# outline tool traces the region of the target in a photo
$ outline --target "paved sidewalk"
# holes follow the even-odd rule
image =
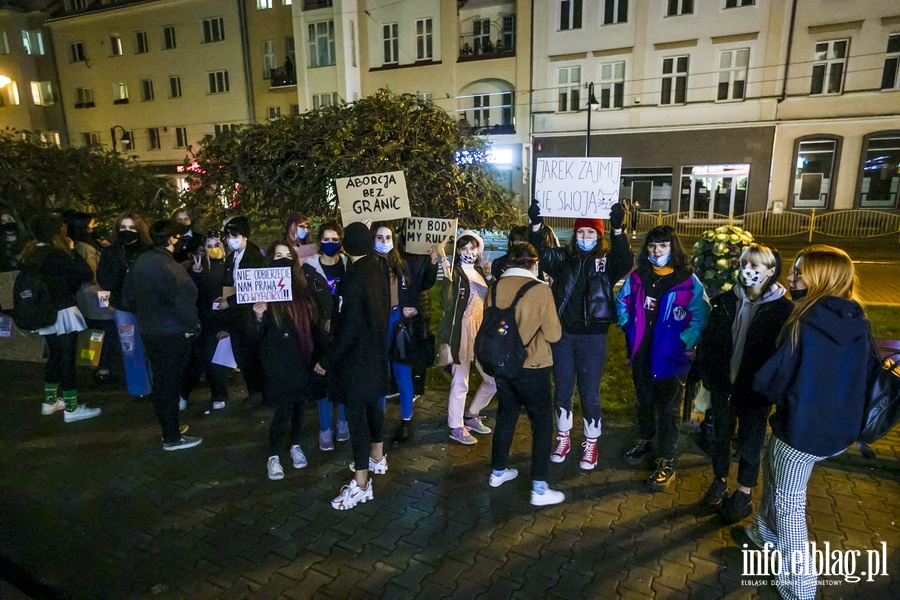
[[[710,481],[712,469],[687,436],[681,436],[678,479],[666,493],[649,494],[642,482],[648,472],[627,468],[619,458],[632,437],[625,423],[605,423],[597,471],[582,473],[575,450],[564,465],[553,465],[551,482],[567,493],[566,503],[538,510],[529,505],[527,420],[521,419],[511,458],[521,477],[496,490],[488,487],[490,436],[480,437],[478,446],[448,445],[443,394],[430,393],[416,404],[416,440],[406,448],[388,450],[390,470],[374,479],[375,500],[343,513],[333,510],[328,502],[350,478],[347,443],[327,454],[317,450],[315,412],[307,411],[306,448],[311,465],[297,472],[288,462],[284,481],[268,481],[265,470],[268,412],[232,402],[212,416],[203,415],[207,403],[194,402],[182,416],[193,434],[205,437],[201,447],[181,452],[164,453],[150,402],[130,399],[120,392],[84,388],[83,400],[103,407],[104,414],[90,421],[65,424],[61,414],[43,418],[39,413],[41,364],[1,362],[4,434],[0,442],[0,565],[0,596],[13,596],[9,582],[34,597],[109,598],[615,598],[773,598],[773,587],[742,585],[742,554],[716,518],[699,514],[695,506]],[[865,459],[855,451],[815,467],[808,492],[812,539],[838,549],[864,551],[857,571],[865,570],[865,551],[887,543],[887,575],[864,581],[821,588],[823,598],[900,598],[900,434],[896,431],[876,445],[877,459]],[[397,421],[396,403],[389,408],[388,432]]]

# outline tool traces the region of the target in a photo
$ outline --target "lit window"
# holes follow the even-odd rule
[[[835,183],[833,175],[835,159],[840,143],[834,139],[810,139],[805,141],[798,141],[795,150],[795,173],[792,183],[792,194],[793,206],[797,208],[824,208],[828,206],[830,195]]]
[[[169,98],[178,98],[182,97],[182,87],[181,80],[180,76],[170,76],[169,79],[170,90],[169,91]]]
[[[580,94],[581,90],[580,67],[566,67],[558,69],[558,112],[573,112],[580,110]]]
[[[142,101],[150,101],[154,100],[155,96],[154,91],[153,81],[149,79],[142,79],[141,82],[141,97]]]
[[[605,0],[604,7],[604,11],[603,24],[607,24],[626,23],[628,19],[628,0]]]
[[[121,56],[123,53],[123,49],[121,37],[118,35],[110,36],[110,48],[111,56]]]
[[[582,0],[561,0],[560,5],[560,15],[559,30],[581,29],[582,25]]]
[[[473,116],[473,127],[490,127],[490,96],[486,94],[482,95],[474,95],[473,100],[474,113]]]
[[[432,19],[421,19],[416,21],[416,34],[417,60],[431,60],[433,57],[433,42]]]
[[[625,62],[622,61],[618,62],[601,64],[601,76],[599,88],[600,97],[599,100],[601,109],[614,109],[623,108],[624,100],[624,84]]]
[[[666,16],[675,16],[693,13],[693,7],[694,3],[693,0],[668,0],[667,7]]]
[[[12,81],[2,89],[0,89],[0,94],[5,88],[8,102],[9,106],[16,106],[20,105],[20,100],[17,83],[18,82]]]
[[[398,61],[399,48],[398,23],[383,25],[383,50],[384,48],[383,61],[384,64],[396,64]]]
[[[684,104],[686,101],[686,97],[689,56],[682,56],[663,59],[663,73],[660,105],[669,105]]]
[[[203,27],[203,35],[204,43],[210,43],[224,40],[225,36],[224,27],[224,22],[223,18],[220,17],[216,18],[206,19],[202,21]]]
[[[70,61],[71,63],[84,62],[87,60],[85,50],[84,43],[80,41],[78,42],[69,43]]]
[[[862,168],[862,183],[859,203],[861,208],[896,208],[898,204],[898,194],[900,194],[900,133],[894,132],[889,134],[872,134],[865,143],[865,158]]]
[[[272,8],[273,4],[272,0],[257,0],[257,5],[259,10],[270,9]]]
[[[264,40],[263,45],[264,71],[263,76],[264,79],[268,79],[272,77],[272,73],[277,67],[276,63],[275,46],[274,40]]]
[[[123,82],[119,82],[114,84],[114,104],[123,104],[128,103],[129,98],[128,89],[127,83]]]
[[[334,25],[333,21],[316,23],[308,25],[309,43],[310,67],[315,67],[330,66],[335,64],[335,46]]]
[[[881,89],[900,89],[900,34],[889,35],[887,47],[887,55],[885,59],[882,77]]]
[[[145,31],[136,31],[135,34],[135,42],[136,54],[141,54],[149,52],[149,44],[147,34]]]
[[[209,86],[208,90],[210,94],[228,93],[230,90],[229,78],[227,69],[222,71],[212,72],[208,73]]]
[[[849,44],[849,40],[833,40],[824,42],[816,43],[813,59],[813,66],[810,91],[810,95],[836,95],[842,93],[843,82]]]
[[[22,31],[22,39],[25,52],[29,55],[44,55],[46,50],[44,49],[42,32],[37,30],[31,31]]]
[[[750,48],[740,49],[720,52],[718,79],[717,101],[740,100],[745,99]]]
[[[167,50],[176,48],[176,35],[174,26],[163,26],[163,49]]]
[[[188,146],[187,137],[187,131],[186,127],[175,127],[176,139],[176,148],[182,148]]]
[[[55,102],[52,85],[51,81],[32,81],[31,84],[32,98],[35,105],[40,106],[46,106],[53,105]]]

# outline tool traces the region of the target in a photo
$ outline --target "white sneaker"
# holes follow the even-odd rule
[[[54,414],[59,411],[65,409],[65,403],[61,398],[57,398],[56,403],[50,403],[42,402],[41,413],[43,415],[50,415]]]
[[[223,401],[214,401],[212,404],[212,408],[215,410],[220,410],[225,408],[225,402]]]
[[[102,411],[100,408],[90,408],[80,403],[74,411],[64,411],[64,422],[72,422],[89,419],[100,415]]]
[[[333,451],[335,447],[332,434],[332,430],[330,429],[323,430],[319,432],[319,446],[320,450],[325,451]]]
[[[284,471],[280,463],[280,460],[278,456],[272,456],[268,458],[267,465],[267,472],[269,480],[280,480],[284,478]]]
[[[187,401],[184,397],[179,397],[179,410],[182,411],[186,410],[187,406]]]
[[[381,460],[376,462],[370,455],[369,460],[369,471],[374,474],[384,474],[388,469],[388,465],[386,457],[384,453]],[[351,462],[349,465],[350,471],[355,473],[355,462]]]
[[[372,483],[371,479],[368,480],[366,489],[364,490],[359,487],[355,479],[348,485],[343,487],[340,494],[331,501],[332,507],[339,510],[346,510],[354,508],[360,502],[364,503],[369,500],[373,499]]]
[[[541,494],[533,490],[532,489],[530,503],[535,506],[544,506],[558,504],[565,500],[565,495],[563,492],[554,490],[547,488]]]
[[[300,469],[304,468],[308,465],[308,461],[300,446],[298,445],[293,445],[290,449],[290,455],[295,469]]]
[[[506,468],[501,475],[497,476],[492,473],[489,479],[489,485],[492,487],[498,487],[507,481],[513,480],[517,477],[518,473],[517,469],[511,468]]]

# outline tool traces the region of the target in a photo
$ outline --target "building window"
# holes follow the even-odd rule
[[[176,35],[174,26],[163,26],[163,50],[176,49]]]
[[[148,140],[148,150],[156,150],[160,149],[160,137],[158,128],[147,128]]]
[[[885,59],[882,78],[881,89],[900,89],[900,34],[894,34],[889,36],[887,47],[887,55]]]
[[[92,88],[86,87],[76,88],[76,99],[75,108],[88,108],[94,106],[94,98]]]
[[[352,67],[357,67],[356,35],[355,22],[351,20],[349,23],[349,28],[351,48],[351,63]]]
[[[257,0],[257,5],[259,10],[270,9],[274,6],[272,0]]]
[[[693,13],[693,0],[667,0],[667,7],[666,16],[675,16]]]
[[[334,21],[328,21],[308,25],[309,41],[310,67],[315,67],[330,66],[335,64],[335,48],[334,25]]]
[[[813,65],[810,95],[822,95],[841,94],[842,90],[849,40],[834,40],[816,43],[813,60]]]
[[[580,67],[566,67],[558,69],[558,112],[573,112],[580,110],[580,94],[581,88]]]
[[[276,61],[274,40],[265,40],[263,43],[263,49],[264,69],[263,78],[268,79],[272,77],[272,72],[277,68]]]
[[[292,0],[282,0],[282,5],[287,6],[292,5]]]
[[[32,81],[31,84],[32,98],[35,105],[40,106],[48,106],[54,104],[54,96],[51,82],[47,81]]]
[[[748,6],[751,6],[755,4],[755,0],[726,0],[725,5],[725,9],[732,8]]]
[[[290,60],[292,68],[297,64],[296,60],[295,39],[293,36],[285,37],[285,42],[287,58]],[[289,73],[289,75],[293,75],[293,73]]]
[[[100,137],[98,133],[92,132],[87,132],[82,134],[83,140],[83,146],[89,148],[96,148],[100,147]]]
[[[627,22],[628,8],[628,0],[605,0],[604,7],[604,13],[603,24],[608,25],[608,24],[625,23]]]
[[[581,29],[582,25],[582,0],[561,0],[560,5],[560,15],[559,30]]]
[[[720,52],[717,98],[718,101],[741,100],[745,99],[750,48],[740,49]]]
[[[614,109],[623,108],[624,100],[624,80],[625,62],[606,63],[601,65],[601,78],[599,86],[600,98],[600,109]]]
[[[492,46],[490,27],[490,19],[477,19],[473,21],[473,33],[474,53],[477,55],[484,53]]]
[[[206,19],[202,21],[203,29],[203,35],[204,43],[209,43],[221,41],[225,39],[224,24],[223,18],[219,17],[217,18]]]
[[[147,33],[144,31],[136,31],[135,34],[135,49],[136,54],[141,54],[149,52],[149,45]]]
[[[186,127],[176,127],[175,130],[176,144],[175,148],[183,148],[188,145],[187,136],[187,131]]]
[[[42,31],[32,30],[34,31],[22,31],[22,39],[25,52],[29,55],[44,55],[45,51],[43,43]]]
[[[86,0],[69,0],[69,7],[70,11],[77,11],[85,9],[86,5]]]
[[[433,97],[431,92],[427,92],[417,91],[416,94],[418,100],[424,102],[432,102]]]
[[[218,138],[227,133],[232,131],[234,129],[234,125],[228,124],[215,124],[214,127],[214,137]]]
[[[312,95],[313,105],[313,109],[317,109],[332,106],[336,106],[338,103],[338,96],[336,92],[331,93],[317,94]]]
[[[299,117],[300,115],[300,108],[298,104],[291,104],[290,107],[290,113],[291,117]]]
[[[664,59],[662,71],[663,75],[660,105],[671,105],[684,104],[686,101],[686,96],[689,56],[678,56]]]
[[[84,43],[80,41],[78,42],[69,43],[70,63],[84,62],[87,60],[86,57]]]
[[[900,131],[893,132],[870,134],[864,142],[864,149],[859,204],[860,208],[896,208],[898,204],[898,194],[900,194]]]
[[[114,104],[123,104],[128,103],[129,98],[128,89],[127,83],[123,82],[119,82],[114,84]]]
[[[230,91],[229,77],[227,69],[222,71],[217,71],[208,73],[208,78],[209,82],[208,93],[213,94],[226,93]]]
[[[477,128],[485,127],[485,128],[490,126],[490,96],[486,94],[482,95],[475,95],[473,98],[474,113],[473,118],[473,126]]]
[[[513,13],[512,15],[503,15],[502,19],[501,36],[503,44],[503,49],[506,51],[515,51],[515,39],[516,17]]]
[[[431,60],[433,57],[433,40],[432,19],[421,19],[416,21],[416,36],[417,60]]]
[[[5,30],[0,30],[0,55],[6,55],[10,54],[10,48],[7,34]]]
[[[398,23],[392,23],[383,26],[383,64],[396,64],[398,61],[399,46]]]
[[[118,35],[110,36],[110,50],[111,56],[121,56],[123,53],[123,49],[121,37]]]
[[[181,80],[180,76],[170,76],[169,79],[169,98],[178,98],[182,97],[182,87]]]
[[[155,97],[154,92],[153,81],[150,79],[142,79],[141,82],[141,97],[142,101],[152,101]]]
[[[839,150],[839,139],[816,138],[798,141],[795,148],[795,164],[791,195],[794,208],[823,208],[827,207],[836,178],[835,167]]]
[[[20,105],[20,100],[17,83],[18,82],[12,81],[6,85],[5,88],[7,95],[8,104],[11,106],[16,106]],[[0,89],[0,93],[2,93],[2,89]]]
[[[267,107],[267,115],[269,120],[272,121],[279,119],[281,116],[281,107]]]

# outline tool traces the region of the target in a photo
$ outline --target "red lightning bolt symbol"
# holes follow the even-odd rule
[[[283,277],[279,282],[278,284],[279,290],[282,290],[285,286],[283,282]]]

